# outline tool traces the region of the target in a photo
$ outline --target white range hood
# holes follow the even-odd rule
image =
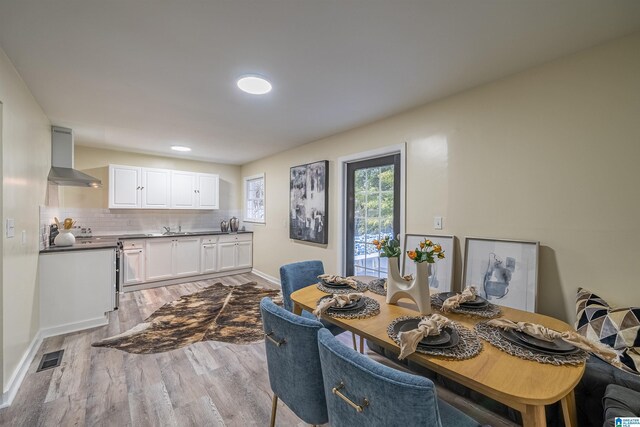
[[[74,165],[74,139],[72,129],[55,126],[52,126],[52,166],[48,176],[48,181],[63,186],[76,186],[97,188],[103,186],[100,180],[77,170],[73,169]]]

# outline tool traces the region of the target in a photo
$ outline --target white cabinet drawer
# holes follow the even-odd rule
[[[143,240],[123,240],[123,249],[126,250],[140,249],[144,249],[145,245],[145,241]]]
[[[251,241],[252,239],[252,234],[250,233],[245,233],[241,234],[237,234],[223,235],[219,236],[219,238],[218,242],[221,243],[231,243]]]
[[[214,244],[218,242],[218,236],[203,236],[201,240],[202,244]]]

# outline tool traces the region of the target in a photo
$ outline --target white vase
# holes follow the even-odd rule
[[[432,314],[429,286],[429,263],[425,262],[420,263],[416,263],[416,274],[412,281],[408,281],[402,278],[399,271],[398,262],[398,258],[389,258],[389,273],[387,279],[387,293],[386,302],[390,304],[395,304],[401,298],[407,298],[413,300],[418,307],[418,311],[422,314]]]
[[[55,246],[63,247],[66,246],[71,246],[75,244],[75,238],[71,231],[72,230],[60,230],[59,234],[55,237],[54,242]]]

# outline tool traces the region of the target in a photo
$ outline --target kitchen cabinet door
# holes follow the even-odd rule
[[[219,209],[219,176],[214,174],[198,174],[197,178],[198,180],[197,192],[198,208],[203,209]]]
[[[218,271],[232,270],[236,268],[236,242],[225,242],[218,244]]]
[[[173,253],[174,273],[175,276],[185,276],[196,275],[200,273],[200,237],[194,237],[192,238],[179,238],[175,240]]]
[[[217,245],[213,243],[206,243],[202,245],[201,252],[201,274],[213,273],[217,271]]]
[[[237,258],[236,259],[236,268],[248,268],[252,267],[252,241],[239,241],[236,245]]]
[[[149,281],[170,279],[173,275],[173,251],[175,239],[163,238],[159,238],[155,239],[147,239],[146,256],[147,260],[146,267],[146,280]]]
[[[141,208],[141,168],[137,167],[113,165],[109,165],[109,208]]]
[[[143,249],[133,249],[123,251],[123,264],[122,268],[124,268],[123,277],[123,285],[132,285],[141,283],[145,281],[145,255]]]
[[[170,202],[170,185],[171,171],[163,169],[142,168],[141,172],[142,176],[141,195],[141,208],[162,209],[168,209],[171,207]]]
[[[171,171],[171,209],[196,209],[196,173],[177,171]]]

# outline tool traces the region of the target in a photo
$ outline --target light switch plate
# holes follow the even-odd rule
[[[27,243],[27,235],[26,230],[22,230],[21,235],[21,242],[23,245]]]
[[[442,230],[443,226],[442,225],[442,217],[437,216],[435,217],[434,218],[434,229],[438,230]]]
[[[15,220],[11,218],[7,218],[6,221],[6,237],[9,238],[13,238],[15,235]]]

